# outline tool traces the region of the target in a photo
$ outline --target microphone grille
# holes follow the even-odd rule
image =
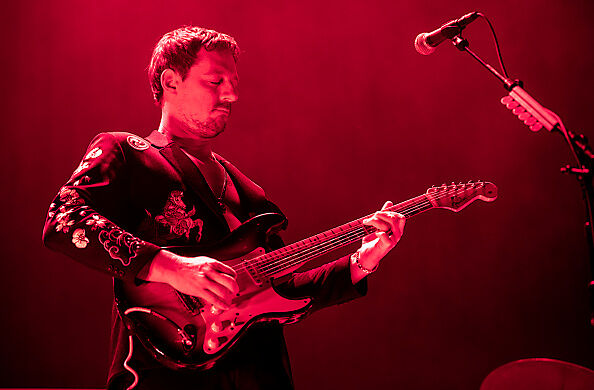
[[[436,48],[431,46],[427,43],[427,33],[422,33],[418,35],[417,34],[416,40],[415,38],[414,44],[416,51],[420,54],[424,55],[428,55],[432,53],[436,50]]]

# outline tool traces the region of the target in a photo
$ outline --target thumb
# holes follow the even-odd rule
[[[393,203],[390,201],[386,201],[381,210],[387,210],[385,209],[389,208],[393,206]]]

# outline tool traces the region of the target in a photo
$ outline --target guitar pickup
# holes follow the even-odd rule
[[[242,263],[245,268],[250,276],[252,280],[256,285],[260,287],[264,282],[265,280],[261,277],[256,268],[250,261],[246,260],[245,259]]]

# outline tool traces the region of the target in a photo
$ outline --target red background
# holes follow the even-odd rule
[[[41,246],[41,229],[50,200],[77,165],[89,141],[99,131],[124,130],[146,135],[158,126],[160,111],[152,105],[146,70],[152,48],[162,34],[186,23],[207,26],[236,36],[244,52],[240,59],[240,96],[225,134],[217,142],[217,150],[263,186],[290,218],[286,241],[291,242],[374,211],[386,200],[402,201],[425,191],[432,184],[481,178],[499,185],[500,198],[492,204],[478,202],[458,214],[436,210],[409,221],[401,242],[371,278],[368,296],[350,304],[330,308],[286,329],[297,389],[343,388],[476,389],[489,371],[509,361],[530,357],[551,357],[593,367],[594,336],[588,324],[587,284],[589,271],[582,227],[584,210],[577,181],[558,172],[571,157],[560,136],[546,132],[532,133],[498,102],[506,92],[487,71],[446,42],[430,57],[419,56],[412,47],[415,36],[471,11],[480,9],[493,21],[511,77],[521,77],[531,95],[561,116],[569,129],[590,135],[594,60],[592,49],[594,5],[591,0],[555,1],[380,1],[219,2],[179,1],[26,1],[3,6],[2,79],[3,90],[2,223],[3,272],[0,277],[2,303],[2,372],[0,386],[102,387],[107,367],[111,280]],[[486,23],[478,19],[465,31],[472,48],[495,66],[495,52]]]

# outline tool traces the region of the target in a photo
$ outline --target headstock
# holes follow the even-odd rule
[[[453,183],[449,185],[444,184],[438,187],[432,187],[427,190],[426,195],[429,200],[434,207],[448,209],[457,212],[461,210],[474,201],[478,199],[488,202],[494,201],[497,197],[497,188],[493,183],[480,181],[470,181],[466,183]]]

